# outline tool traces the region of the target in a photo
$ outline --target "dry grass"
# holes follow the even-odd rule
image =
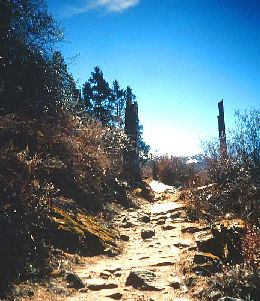
[[[55,215],[55,210],[74,213],[87,221],[90,214],[95,215],[102,211],[108,202],[117,202],[127,206],[128,200],[125,187],[120,186],[118,180],[123,170],[123,153],[128,145],[128,141],[125,135],[118,129],[104,128],[99,122],[93,121],[84,123],[78,118],[66,113],[62,113],[54,117],[44,115],[36,119],[27,119],[23,116],[18,114],[5,115],[0,118],[0,137],[2,144],[0,151],[0,185],[1,189],[0,218],[0,237],[1,241],[0,250],[0,269],[5,272],[6,277],[0,279],[0,284],[2,288],[6,287],[16,279],[22,279],[48,276],[53,252],[57,246],[65,251],[82,252],[80,251],[90,249],[95,240],[85,239],[87,233],[100,231],[100,238],[106,240],[110,234],[105,229],[105,225],[94,228],[90,231],[83,231],[81,226],[77,224],[74,228],[80,230],[68,240],[57,240],[58,235],[57,228],[49,217]],[[100,224],[97,220],[92,226]]]

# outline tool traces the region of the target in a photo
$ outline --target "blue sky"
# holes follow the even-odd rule
[[[191,155],[200,151],[200,140],[217,136],[217,119],[218,111],[217,102],[224,98],[226,127],[232,128],[234,111],[260,107],[260,1],[255,0],[114,0],[48,0],[49,8],[65,30],[66,39],[70,41],[60,47],[66,59],[79,55],[69,67],[75,78],[81,84],[87,81],[95,66],[100,66],[103,71],[105,79],[110,83],[116,78],[122,87],[131,86],[139,104],[139,118],[144,127],[144,140],[159,152],[180,155]]]

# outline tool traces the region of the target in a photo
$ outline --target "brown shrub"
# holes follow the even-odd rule
[[[186,157],[180,157],[164,155],[164,156],[155,157],[150,163],[150,168],[152,169],[152,173],[153,179],[159,180],[164,183],[168,185],[172,185],[179,186],[183,185],[188,186],[192,179],[196,177],[196,172],[192,164],[186,164]]]
[[[97,121],[83,122],[78,118],[66,113],[62,113],[55,117],[44,115],[37,119],[26,119],[18,114],[5,115],[0,118],[0,139],[2,143],[0,151],[0,185],[1,189],[0,194],[1,199],[0,208],[0,270],[9,270],[5,277],[1,279],[0,286],[5,287],[8,282],[17,277],[21,279],[34,275],[44,275],[50,259],[51,250],[55,245],[55,238],[50,231],[49,216],[54,208],[60,208],[65,211],[69,210],[95,214],[103,208],[107,202],[118,201],[127,205],[127,198],[125,189],[119,185],[116,179],[120,177],[123,167],[122,156],[128,142],[125,135],[119,129],[105,128]]]

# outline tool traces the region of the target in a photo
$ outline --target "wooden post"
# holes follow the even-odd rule
[[[225,126],[224,115],[223,98],[222,101],[218,102],[219,116],[217,116],[218,118],[218,129],[219,133],[220,147],[220,152],[222,157],[225,157],[227,154],[227,148],[226,139]]]
[[[139,160],[138,141],[138,107],[137,102],[132,102],[130,98],[132,97],[128,97],[127,100],[125,114],[125,132],[130,139],[132,148],[126,152],[124,159],[125,163],[125,168],[126,176],[131,179],[129,180],[134,184],[138,182],[141,181],[141,177]]]

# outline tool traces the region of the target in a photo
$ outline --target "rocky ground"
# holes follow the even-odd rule
[[[91,257],[80,257],[77,263],[72,264],[70,272],[53,274],[52,281],[34,289],[31,287],[26,297],[18,300],[66,300],[70,301],[83,300],[145,300],[149,301],[192,300],[202,300],[195,295],[205,288],[202,281],[200,285],[194,285],[194,276],[190,276],[191,269],[194,275],[207,275],[218,270],[219,257],[206,253],[207,249],[203,253],[198,250],[198,246],[210,248],[215,248],[207,228],[205,226],[189,222],[185,214],[185,204],[179,200],[179,190],[170,190],[165,193],[155,193],[155,199],[150,201],[143,201],[139,209],[129,209],[122,212],[115,217],[114,222],[119,228],[122,247],[122,251],[119,255],[110,250],[106,255]],[[212,300],[222,297],[217,295]],[[197,241],[200,235],[200,243]]]

